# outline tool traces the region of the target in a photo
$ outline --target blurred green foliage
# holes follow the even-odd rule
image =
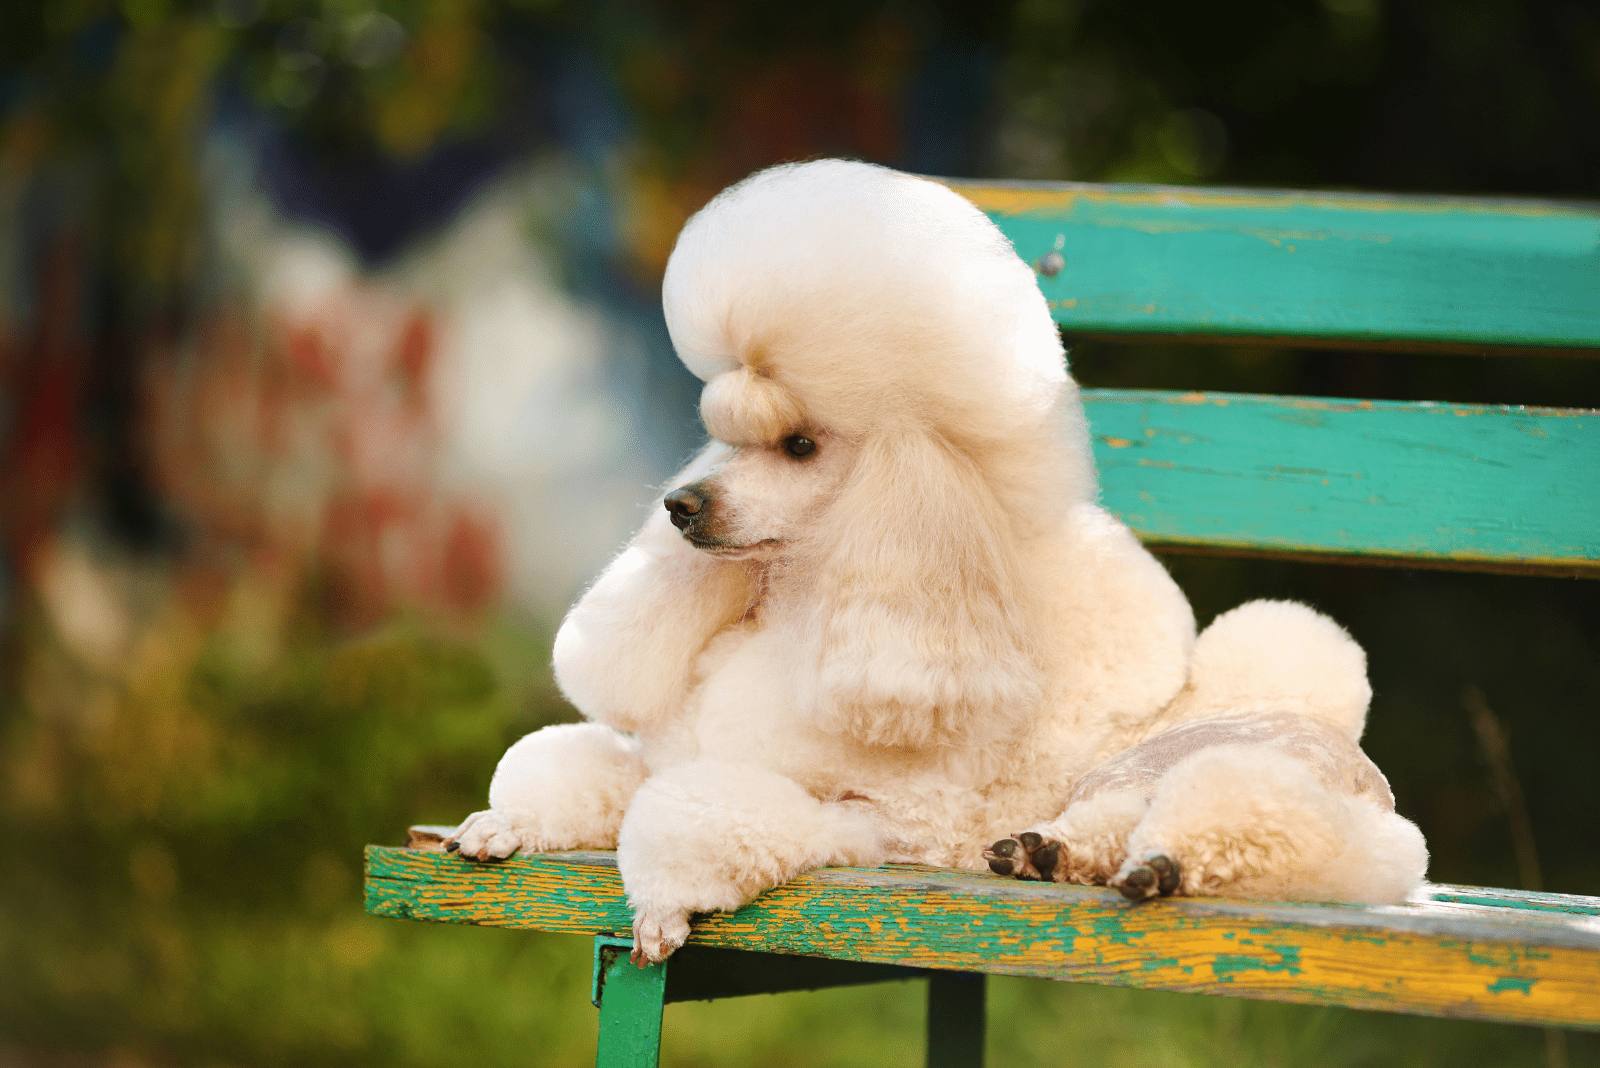
[[[478,989],[477,968],[512,969],[534,988],[559,981],[563,971],[541,976],[543,957],[509,941],[496,945],[486,960],[466,943],[365,919],[360,909],[360,844],[387,840],[419,817],[453,821],[483,793],[485,775],[511,739],[550,716],[549,704],[530,697],[522,664],[534,664],[518,631],[492,633],[467,645],[406,624],[360,640],[337,642],[303,633],[267,666],[242,664],[221,638],[175,620],[157,629],[121,675],[83,678],[88,707],[48,720],[8,693],[1,730],[9,787],[1,813],[40,847],[30,861],[0,869],[0,1033],[4,1045],[95,1057],[119,1050],[135,1062],[341,1063],[382,1053],[385,1061],[421,1064],[455,1060],[448,1039],[417,1045],[405,1037],[407,1028],[427,1029],[428,1003],[449,1007]],[[44,639],[29,646],[34,662],[11,665],[39,686],[57,672],[83,672]]]

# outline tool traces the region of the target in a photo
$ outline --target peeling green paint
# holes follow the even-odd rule
[[[1114,915],[1103,917],[1097,917],[1091,921],[1091,929],[1094,934],[1114,943],[1131,945],[1143,937],[1142,933],[1128,931],[1125,927],[1122,916]]]
[[[1219,982],[1233,982],[1236,975],[1241,972],[1252,971],[1281,972],[1291,975],[1297,975],[1301,972],[1299,947],[1288,945],[1272,945],[1264,948],[1278,954],[1276,961],[1263,955],[1219,955],[1212,961],[1212,969]]]
[[[1435,900],[1451,903],[1583,915],[1600,916],[1600,901],[1553,894],[1487,890],[1483,888],[1462,889],[1446,887],[1436,891],[1433,896]]]
[[[1180,966],[1181,962],[1178,958],[1173,957],[1153,958],[1143,958],[1138,962],[1141,969],[1145,971],[1154,971],[1163,970]],[[1192,968],[1184,968],[1185,972],[1192,974]]]
[[[1507,976],[1500,978],[1494,983],[1485,987],[1490,994],[1498,994],[1510,991],[1519,992],[1526,996],[1530,994],[1533,986],[1539,980],[1532,978],[1523,978]]]
[[[1345,935],[1346,941],[1360,941],[1379,946],[1384,945],[1387,940],[1382,937],[1360,932],[1353,932]]]

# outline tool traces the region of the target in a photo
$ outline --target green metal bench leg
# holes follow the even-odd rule
[[[592,1001],[600,1010],[596,1060],[596,1068],[656,1068],[659,1059],[660,1039],[668,963],[638,968],[630,962],[631,939],[600,935],[595,938],[595,962]]]
[[[637,969],[630,961],[631,939],[599,934],[594,941],[594,978],[591,999],[600,1010],[596,1068],[654,1068],[658,1065],[663,1007],[667,999],[667,963]],[[981,1068],[984,1060],[986,977],[980,973],[935,971],[929,974],[926,1065],[930,1068]],[[681,989],[676,1000],[686,995]]]
[[[986,976],[981,973],[948,972],[936,971],[930,975],[928,993],[927,1039],[926,1065],[930,1068],[981,1068],[984,1058],[986,1015]]]

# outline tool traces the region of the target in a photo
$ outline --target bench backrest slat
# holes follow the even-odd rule
[[[1149,543],[1233,552],[1364,558],[1361,562],[1600,576],[1600,411],[1087,389],[1086,402],[1105,503]]]
[[[1600,206],[1454,198],[1035,183],[951,182],[995,219],[1024,259],[1036,265],[1054,250],[1065,260],[1059,272],[1039,278],[1057,320],[1069,333],[1123,336],[1185,334],[1222,339],[1368,343],[1409,347],[1600,349]]]

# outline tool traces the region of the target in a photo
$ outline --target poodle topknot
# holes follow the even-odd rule
[[[686,365],[705,382],[700,412],[712,439],[669,485],[652,517],[567,615],[553,646],[556,680],[587,722],[537,730],[507,751],[490,786],[490,808],[464,821],[448,845],[481,861],[523,850],[613,848],[634,911],[635,959],[660,961],[685,940],[692,913],[731,908],[813,866],[899,861],[968,867],[1015,877],[1111,885],[1133,900],[1170,893],[1393,902],[1422,881],[1427,849],[1358,745],[1370,697],[1363,651],[1339,625],[1298,603],[1253,601],[1222,615],[1197,637],[1191,607],[1161,565],[1099,504],[1083,408],[1048,308],[1028,268],[983,213],[942,184],[866,164],[827,160],[764,170],[716,197],[684,227],[667,269],[662,295],[673,341]]]
[[[669,260],[662,290],[666,317],[674,344],[687,367],[709,385],[701,411],[713,436],[732,443],[761,439],[794,417],[797,403],[816,421],[850,435],[918,423],[962,443],[981,443],[1015,436],[1017,425],[1045,421],[1066,393],[1076,399],[1058,334],[1034,277],[996,226],[970,202],[943,185],[864,163],[829,160],[764,170],[721,193],[686,225]],[[1071,443],[1082,452],[1087,437]]]

